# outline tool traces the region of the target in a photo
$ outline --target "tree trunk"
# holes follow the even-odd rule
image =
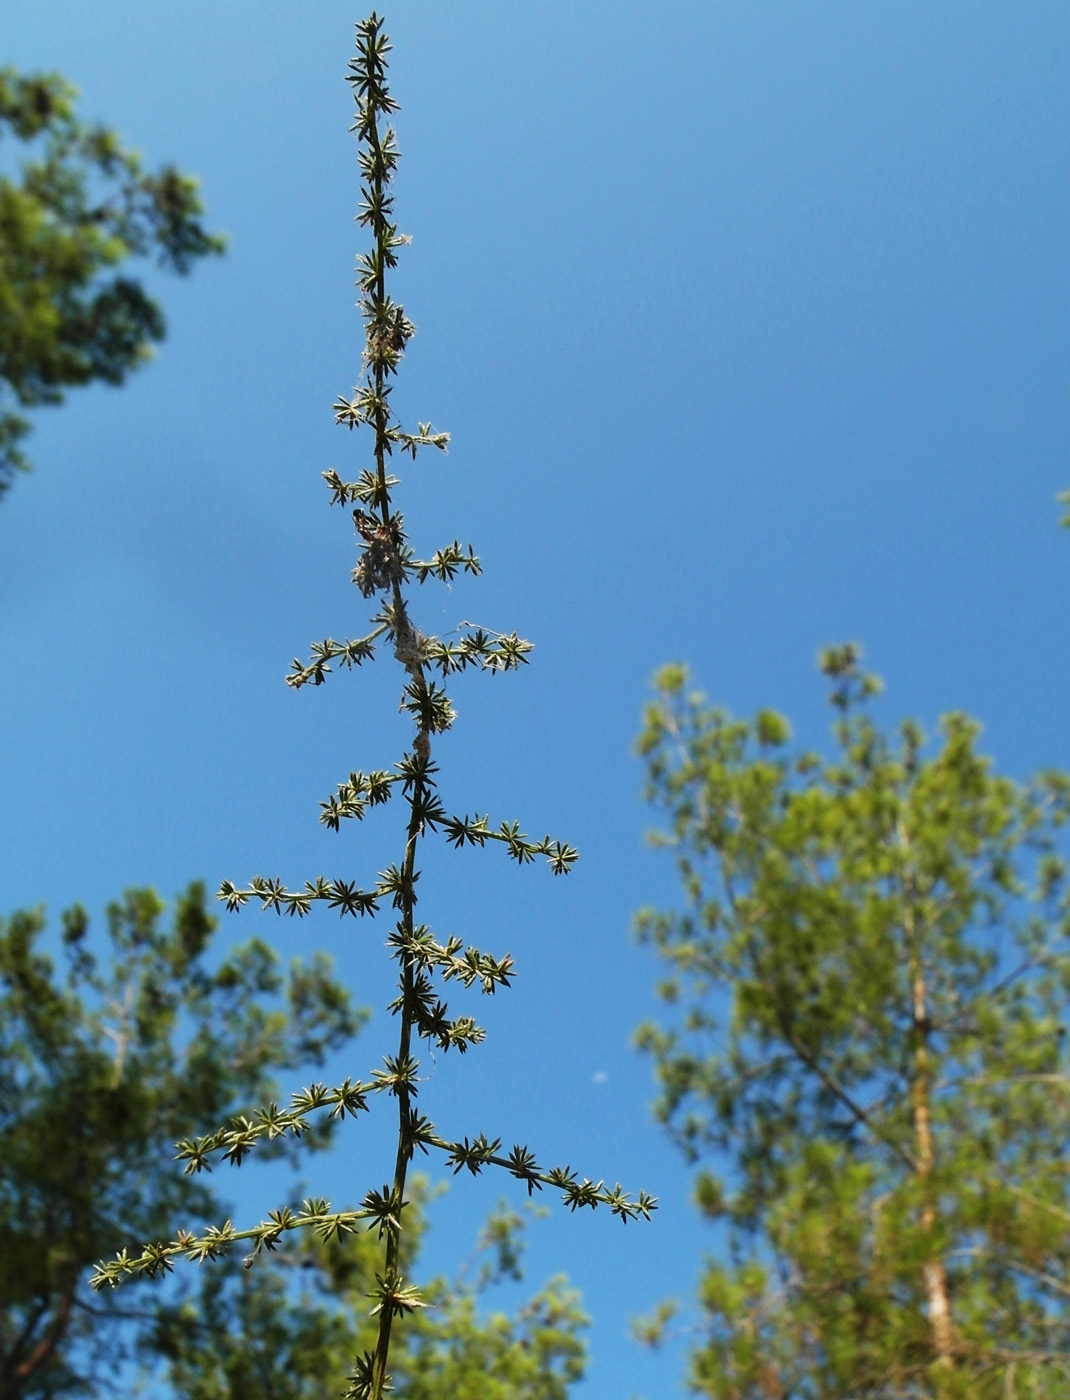
[[[47,1325],[41,1338],[23,1360],[15,1364],[8,1376],[0,1378],[0,1395],[15,1397],[20,1395],[36,1371],[49,1361],[65,1334],[70,1320],[77,1283],[76,1276],[61,1295],[52,1318]]]
[[[921,1223],[924,1236],[932,1236],[936,1222],[936,1209],[932,1186],[934,1158],[930,1111],[931,1084],[928,1045],[928,1024],[926,1010],[926,987],[920,967],[916,962],[913,983],[913,1024],[916,1040],[914,1075],[911,1092],[916,1146],[917,1172],[923,1199]],[[923,1275],[931,1328],[939,1365],[949,1368],[952,1364],[953,1342],[949,1295],[946,1271],[942,1258],[935,1257],[925,1260]]]

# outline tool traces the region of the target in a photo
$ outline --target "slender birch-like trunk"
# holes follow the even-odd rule
[[[935,1230],[937,1215],[932,1180],[935,1163],[930,1110],[931,1085],[925,981],[919,963],[915,961],[912,992],[912,1016],[916,1045],[911,1093],[916,1149],[917,1172],[923,1199],[921,1222],[924,1235],[931,1238]],[[924,1263],[924,1284],[934,1342],[940,1366],[952,1366],[953,1341],[950,1304],[946,1268],[941,1257],[930,1257]]]
[[[910,960],[912,1034],[914,1043],[911,1090],[911,1105],[915,1144],[915,1169],[922,1201],[920,1219],[926,1250],[923,1272],[923,1281],[933,1342],[939,1365],[947,1370],[953,1366],[953,1335],[947,1274],[943,1259],[930,1252],[937,1221],[936,1201],[933,1186],[935,1159],[931,1115],[932,1080],[929,1037],[931,1029],[928,1014],[925,973],[915,914],[916,891],[910,865],[910,840],[901,820],[897,832],[900,851],[908,863],[904,884],[905,906],[905,928]]]

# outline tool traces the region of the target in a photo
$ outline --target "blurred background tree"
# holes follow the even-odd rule
[[[39,909],[0,920],[0,1396],[56,1396],[93,1390],[98,1375],[130,1355],[129,1339],[152,1320],[144,1311],[128,1312],[90,1294],[88,1267],[118,1240],[135,1246],[176,1215],[199,1218],[219,1205],[212,1189],[185,1176],[174,1159],[173,1140],[188,1133],[208,1101],[226,1117],[274,1092],[274,1071],[319,1064],[327,1053],[350,1040],[363,1020],[322,955],[280,971],[275,953],[258,940],[234,949],[211,969],[207,957],[216,921],[206,913],[202,886],[191,885],[166,922],[164,905],[151,890],[132,890],[107,910],[107,950],[101,958],[91,948],[86,914],[76,906],[62,917],[63,969],[44,950],[45,918]]]
[[[160,266],[183,275],[197,259],[223,251],[223,238],[205,231],[196,182],[169,164],[150,175],[110,128],[82,123],[75,114],[76,90],[57,74],[23,76],[10,68],[0,70],[0,153],[5,139],[22,144],[28,153],[17,174],[0,173],[0,495],[10,484],[15,471],[30,465],[20,446],[31,425],[15,408],[62,403],[65,389],[98,381],[120,385],[166,333],[163,311],[139,281],[120,271],[131,258],[155,255]]]
[[[960,713],[946,716],[931,750],[915,723],[885,735],[866,710],[879,683],[861,671],[857,649],[847,646],[824,654],[836,712],[834,757],[790,752],[787,722],[768,711],[745,723],[707,705],[678,666],[662,671],[641,739],[652,799],[669,819],[658,839],[677,854],[683,909],[642,913],[639,927],[667,964],[665,1024],[644,1027],[639,1041],[654,1057],[660,1083],[659,1113],[690,1160],[702,1163],[696,1194],[702,1212],[722,1225],[701,1282],[702,1336],[691,1354],[690,1386],[718,1400],[1037,1399],[1066,1395],[1070,1376],[1070,1051],[1070,900],[1063,838],[1070,779],[1052,772],[1025,786],[998,775],[977,749],[978,726]],[[664,1309],[644,1330],[655,1340],[669,1319]]]

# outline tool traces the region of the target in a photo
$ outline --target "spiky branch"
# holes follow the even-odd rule
[[[347,1400],[380,1400],[389,1383],[388,1366],[393,1319],[424,1304],[398,1272],[408,1167],[416,1150],[442,1152],[453,1171],[499,1167],[533,1190],[558,1189],[569,1208],[606,1206],[623,1221],[649,1217],[656,1200],[579,1177],[569,1166],[542,1169],[526,1145],[503,1153],[499,1138],[445,1138],[415,1106],[419,1085],[415,1040],[462,1052],[484,1040],[484,1032],[469,1015],[452,1017],[440,990],[452,980],[489,994],[509,985],[514,971],[511,956],[494,957],[451,936],[444,943],[414,917],[420,839],[440,832],[455,848],[500,843],[521,866],[543,855],[554,874],[567,874],[578,855],[573,847],[549,836],[533,841],[512,821],[492,826],[488,816],[449,815],[439,796],[431,744],[455,719],[445,684],[451,675],[471,667],[494,674],[527,665],[530,642],[463,621],[449,640],[423,634],[410,619],[408,586],[435,578],[448,583],[459,571],[479,575],[481,566],[472,546],[453,541],[424,558],[414,556],[392,493],[401,482],[386,469],[391,458],[432,448],[445,453],[449,438],[425,422],[409,433],[391,411],[393,380],[414,327],[387,291],[386,278],[406,240],[394,223],[392,186],[399,153],[389,118],[397,108],[385,79],[390,44],[375,13],[357,27],[357,56],[349,63],[362,182],[358,221],[371,233],[372,247],[358,258],[357,277],[365,336],[361,379],[352,393],[334,404],[338,424],[372,429],[375,465],[347,483],[333,469],[323,474],[334,505],[351,506],[358,553],[352,579],[364,598],[378,602],[371,631],[356,640],[314,642],[308,662],[295,661],[287,682],[294,688],[325,683],[333,662],[349,669],[371,660],[380,640],[391,648],[405,675],[401,704],[415,725],[411,749],[389,770],[353,771],[321,805],[321,821],[333,830],[400,795],[406,805],[404,854],[365,890],[354,881],[318,877],[291,891],[277,878],[256,877],[244,889],[225,881],[218,895],[232,911],[255,899],[264,908],[303,918],[317,901],[353,917],[374,917],[385,904],[397,912],[389,944],[399,967],[398,995],[389,1008],[398,1018],[398,1047],[365,1082],[348,1079],[333,1090],[318,1084],[295,1095],[288,1109],[272,1105],[177,1147],[188,1173],[209,1170],[214,1156],[237,1165],[262,1142],[309,1133],[311,1116],[323,1110],[340,1119],[367,1111],[369,1095],[387,1093],[397,1099],[398,1136],[392,1183],[366,1194],[359,1209],[334,1213],[326,1201],[308,1200],[300,1211],[277,1211],[252,1228],[237,1232],[229,1221],[198,1236],[186,1232],[99,1265],[94,1284],[115,1285],[126,1276],[167,1272],[176,1258],[206,1261],[240,1241],[251,1244],[247,1265],[289,1230],[308,1228],[327,1236],[374,1226],[384,1241],[383,1267],[373,1301],[379,1321],[376,1348],[356,1362]]]

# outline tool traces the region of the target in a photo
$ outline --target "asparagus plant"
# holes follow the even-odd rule
[[[415,1041],[461,1052],[483,1040],[484,1032],[469,1015],[451,1016],[440,992],[450,980],[488,994],[509,986],[515,970],[510,956],[494,957],[451,936],[442,942],[415,915],[420,838],[439,833],[456,848],[497,843],[521,866],[543,856],[556,876],[567,874],[578,856],[572,845],[549,838],[530,840],[513,821],[493,826],[488,815],[451,815],[440,798],[431,744],[455,719],[445,682],[471,667],[491,674],[516,670],[529,661],[530,642],[463,622],[449,640],[423,633],[410,618],[410,585],[481,572],[478,556],[456,540],[423,559],[415,556],[394,498],[400,480],[387,469],[395,460],[430,448],[445,453],[449,435],[424,422],[408,432],[392,413],[392,384],[414,327],[387,291],[387,276],[407,240],[394,223],[392,184],[400,155],[389,117],[398,109],[386,83],[389,42],[376,13],[357,25],[357,56],[350,62],[348,80],[354,92],[362,185],[358,222],[371,232],[371,247],[358,258],[357,277],[365,335],[361,377],[353,393],[333,405],[337,424],[371,430],[375,465],[346,482],[333,469],[323,473],[333,504],[352,508],[359,557],[351,577],[364,598],[377,604],[369,633],[354,640],[315,642],[307,664],[296,659],[286,682],[294,688],[323,685],[334,664],[349,670],[372,660],[377,644],[391,650],[405,677],[401,704],[415,726],[410,750],[389,770],[353,771],[321,805],[321,822],[333,830],[400,795],[404,811],[404,852],[367,890],[348,880],[318,878],[292,890],[275,878],[256,877],[244,889],[224,881],[219,896],[232,911],[256,900],[265,909],[303,918],[319,902],[355,918],[371,917],[387,906],[396,917],[388,942],[399,969],[398,996],[389,1008],[398,1019],[398,1046],[367,1079],[303,1088],[285,1109],[273,1103],[177,1147],[189,1173],[199,1173],[218,1158],[238,1164],[262,1142],[307,1132],[318,1112],[340,1119],[366,1111],[373,1096],[384,1092],[396,1098],[398,1121],[393,1183],[367,1192],[358,1208],[337,1211],[323,1198],[308,1198],[299,1209],[281,1208],[250,1228],[238,1229],[229,1221],[198,1235],[188,1231],[98,1265],[94,1286],[115,1285],[128,1276],[167,1273],[176,1257],[205,1262],[241,1242],[249,1265],[290,1230],[311,1229],[328,1239],[363,1227],[377,1229],[384,1249],[371,1311],[378,1316],[377,1347],[356,1360],[349,1400],[380,1400],[387,1383],[392,1320],[423,1305],[418,1292],[398,1271],[408,1168],[416,1150],[436,1150],[455,1171],[499,1167],[533,1190],[556,1188],[570,1208],[606,1206],[623,1221],[649,1217],[656,1200],[641,1190],[636,1197],[578,1175],[565,1165],[544,1170],[528,1148],[481,1134],[456,1140],[443,1136],[416,1105],[420,1068]]]

